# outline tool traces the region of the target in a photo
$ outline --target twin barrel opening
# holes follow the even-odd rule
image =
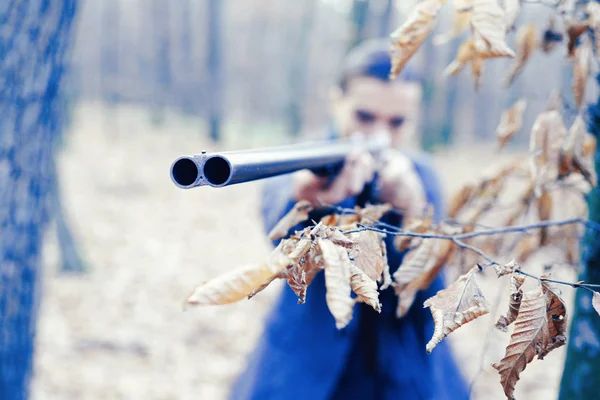
[[[232,168],[230,163],[224,157],[216,155],[209,158],[200,166],[192,157],[182,157],[174,162],[171,169],[171,175],[174,182],[181,187],[186,188],[196,186],[201,179],[204,179],[208,185],[218,187],[225,184],[230,180],[232,173]]]

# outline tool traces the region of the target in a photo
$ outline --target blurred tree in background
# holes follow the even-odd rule
[[[75,14],[76,0],[10,0],[0,2],[0,25],[2,29],[0,45],[0,116],[0,220],[2,225],[0,243],[0,398],[14,400],[27,399],[31,375],[40,286],[40,273],[42,238],[50,216],[49,197],[55,190],[54,144],[63,125],[61,101],[57,101],[61,82],[65,71],[65,58],[71,42],[71,29]]]

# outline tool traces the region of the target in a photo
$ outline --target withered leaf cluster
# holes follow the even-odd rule
[[[355,302],[362,301],[379,312],[381,308],[379,301],[378,282],[383,286],[391,284],[383,234],[367,230],[358,230],[358,223],[368,225],[379,219],[381,215],[390,209],[389,205],[378,205],[356,210],[353,214],[331,215],[326,217],[318,224],[304,229],[281,241],[271,254],[265,263],[252,264],[232,271],[197,287],[187,298],[186,302],[193,305],[224,304],[252,297],[265,288],[276,279],[284,279],[296,294],[300,303],[304,303],[307,295],[307,289],[318,272],[324,271],[327,292],[326,301],[339,329],[345,327],[351,319]],[[305,202],[299,202],[279,222],[269,235],[272,240],[286,236],[291,228],[307,219],[311,206]]]
[[[564,345],[566,341],[567,316],[565,304],[559,296],[557,289],[543,281],[537,282],[535,289],[525,292],[522,287],[526,279],[525,276],[519,274],[518,270],[511,275],[511,292],[509,302],[509,309],[506,316],[501,316],[495,327],[506,333],[509,325],[514,324],[514,328],[512,333],[503,358],[492,366],[499,372],[501,384],[508,399],[514,399],[513,394],[520,375],[531,361],[536,357],[541,360],[553,350]]]

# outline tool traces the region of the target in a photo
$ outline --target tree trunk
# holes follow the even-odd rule
[[[600,317],[592,307],[592,293],[586,290],[578,289],[576,294],[573,315],[568,340],[567,355],[561,382],[559,399],[566,400],[584,400],[598,398],[599,390],[597,384],[597,379],[600,375]],[[579,279],[591,284],[600,284],[600,233],[588,229],[582,243],[582,261],[583,269]],[[597,187],[588,194],[589,220],[600,223],[600,189]],[[600,137],[600,98],[595,106],[590,107],[590,115],[589,130],[598,140]],[[597,148],[595,156],[595,170],[600,173],[600,156]],[[597,78],[600,84],[600,74]]]
[[[363,41],[365,38],[366,27],[368,19],[369,13],[369,0],[354,0],[352,10],[352,26],[351,39],[348,51],[350,50]]]
[[[65,54],[70,45],[72,24],[77,0],[4,0],[0,6],[0,20],[3,28],[2,45],[0,49],[0,116],[0,231],[0,398],[15,400],[28,399],[30,386],[38,305],[42,238],[48,218],[47,197],[52,190],[53,139],[61,125],[59,104],[56,100],[64,70]]]
[[[209,136],[214,141],[218,141],[221,135],[222,113],[222,65],[221,54],[222,44],[221,36],[222,0],[208,0],[208,22],[207,26],[208,32],[208,55],[207,59],[208,83],[209,90],[207,92],[209,97],[208,101],[209,107]]]
[[[315,0],[307,0],[305,3],[305,8],[301,19],[297,45],[293,54],[292,60],[288,74],[288,79],[290,91],[290,98],[287,111],[289,133],[293,136],[298,136],[302,128],[302,113],[305,100],[308,73],[310,48],[309,50],[310,39],[315,12],[317,4]]]

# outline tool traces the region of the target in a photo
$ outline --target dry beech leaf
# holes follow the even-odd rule
[[[567,326],[566,313],[566,305],[557,293],[559,291],[547,283],[543,282],[542,284],[544,293],[546,297],[546,308],[547,322],[549,337],[548,345],[540,350],[538,354],[538,359],[542,360],[549,352],[566,344],[566,330]]]
[[[308,219],[308,213],[313,209],[310,202],[303,200],[296,203],[292,209],[273,227],[268,236],[270,240],[275,240],[287,236],[289,230],[299,223]]]
[[[537,354],[540,359],[544,357],[550,351],[564,344],[564,332],[566,321],[564,304],[556,294],[545,285],[540,285],[534,290],[524,293],[521,302],[513,331],[503,359],[497,363],[493,364],[494,368],[498,370],[501,378],[501,384],[508,399],[514,399],[513,395],[516,384],[520,378],[521,373]]]
[[[323,257],[326,288],[326,302],[331,313],[335,319],[336,327],[340,329],[344,328],[351,320],[352,316],[354,301],[351,296],[350,275],[350,270],[352,265],[346,250],[338,247],[330,241],[319,238],[317,244]]]
[[[381,312],[381,304],[379,303],[377,283],[366,275],[362,270],[351,264],[350,273],[350,284],[352,289],[361,300],[378,312]]]
[[[321,218],[320,222],[324,225],[329,226],[337,226],[341,215],[337,214],[331,214]]]
[[[389,36],[392,40],[391,59],[392,57],[392,68],[390,74],[390,79],[395,79],[400,73],[405,65],[418,49],[429,34],[434,26],[437,14],[442,4],[442,0],[423,0],[417,4],[405,22],[395,31]]]
[[[503,265],[496,264],[498,265],[494,265],[494,267],[498,277],[499,277],[510,274],[512,275],[516,271],[520,269],[520,267],[516,261],[517,260],[512,260],[508,263]]]
[[[450,240],[439,240],[439,243],[437,247],[437,253],[432,267],[419,276],[419,277],[409,284],[409,286],[418,288],[420,290],[424,290],[428,288],[442,267],[450,262],[454,255],[456,250],[456,245]]]
[[[505,13],[495,0],[473,0],[473,11],[471,21],[473,36],[475,41],[474,46],[476,51],[481,58],[502,57],[514,57],[515,53],[509,48],[505,41],[505,36],[507,29],[507,22]]]
[[[463,70],[468,63],[471,62],[476,55],[474,44],[474,40],[470,39],[462,43],[459,47],[454,61],[453,61],[445,68],[444,73],[445,76],[456,76],[459,72]]]
[[[306,273],[303,267],[299,263],[295,263],[290,266],[286,272],[287,282],[289,286],[294,292],[298,297],[298,304],[304,304],[306,300],[306,292],[307,288]]]
[[[479,269],[476,265],[468,272],[460,277],[445,289],[441,290],[434,296],[428,299],[424,303],[424,307],[429,307],[431,311],[435,325],[433,336],[426,347],[427,353],[431,353],[434,348],[449,334],[461,326],[483,315],[489,313],[490,307],[475,280],[475,274]]]
[[[589,134],[585,134],[584,141],[582,151],[582,155],[584,158],[588,157],[593,156],[596,151],[597,141],[595,137]]]
[[[598,314],[600,315],[600,293],[598,292],[594,292],[592,300],[592,303],[593,307]]]
[[[505,87],[510,86],[513,82],[517,75],[521,73],[526,63],[537,47],[537,41],[536,28],[535,24],[528,24],[520,27],[517,33],[516,46],[516,57],[505,83]]]
[[[392,205],[388,203],[378,204],[375,205],[369,204],[365,207],[357,210],[357,213],[360,217],[360,223],[364,225],[372,224],[380,220],[383,215],[393,209]]]
[[[585,131],[585,124],[581,115],[578,115],[570,129],[560,149],[558,163],[558,177],[562,178],[570,174],[574,168],[573,162],[576,154],[581,154],[583,149],[583,143]]]
[[[335,244],[347,248],[353,248],[356,243],[347,236],[337,229],[329,229],[325,232],[325,236],[331,240]]]
[[[408,219],[405,224],[407,226],[402,231],[413,233],[424,233],[430,229],[432,224],[433,218],[433,210],[434,209],[430,208],[428,214],[423,218],[415,217]],[[397,235],[394,239],[394,245],[398,251],[403,252],[410,248],[415,247],[416,243],[415,239],[419,239],[418,237]]]
[[[418,247],[406,254],[400,266],[392,276],[394,282],[392,284],[398,297],[398,303],[396,313],[397,317],[403,317],[408,311],[413,303],[417,292],[416,288],[407,289],[408,285],[426,271],[432,268],[435,262],[435,256],[437,240],[429,239],[423,239]]]
[[[537,200],[538,216],[540,221],[547,221],[551,218],[553,201],[552,200],[552,196],[550,192],[543,192],[541,196]],[[548,242],[548,227],[542,227],[540,230],[540,239],[539,246],[545,246]]]
[[[354,250],[350,254],[353,259],[354,264],[366,274],[371,279],[377,281],[386,269],[389,275],[389,269],[385,252],[385,244],[383,240],[384,235],[370,230],[366,230],[349,234],[351,240],[356,243]]]
[[[544,31],[541,42],[540,47],[545,53],[549,53],[551,51],[556,48],[557,44],[562,42],[563,38],[563,34],[561,32],[557,31],[555,25],[556,23],[554,15],[550,15],[548,25]]]
[[[585,90],[589,74],[589,66],[592,55],[592,51],[590,43],[588,40],[584,40],[582,44],[575,49],[575,58],[573,68],[573,82],[572,87],[577,109],[581,108],[585,97]]]
[[[576,51],[577,45],[578,40],[581,35],[590,27],[588,23],[582,23],[575,21],[566,23],[566,28],[568,39],[568,56],[573,57]]]
[[[449,218],[455,218],[458,214],[466,205],[471,199],[476,191],[476,187],[470,184],[466,184],[451,198],[448,214]]]
[[[518,263],[523,264],[539,247],[539,235],[531,235],[525,237],[519,241],[514,251],[515,256]]]
[[[503,148],[506,144],[522,126],[523,118],[523,114],[527,105],[527,101],[524,99],[520,99],[513,104],[510,108],[503,112],[500,123],[496,130],[496,134],[498,141],[498,147],[499,149]]]
[[[510,278],[510,291],[511,291],[509,303],[509,307],[508,312],[506,316],[501,316],[495,325],[496,328],[504,332],[507,332],[507,327],[516,320],[519,310],[523,296],[523,292],[521,288],[525,280],[525,276],[523,275],[513,273]]]
[[[484,59],[480,57],[477,56],[472,59],[471,64],[471,71],[474,81],[474,85],[475,91],[479,91],[478,90],[481,84],[482,80],[484,65]]]
[[[246,297],[270,281],[284,270],[290,264],[290,258],[281,252],[282,243],[278,247],[274,249],[266,263],[258,263],[252,264],[233,270],[203,284],[196,287],[192,293],[186,298],[186,304],[195,305],[216,305],[233,303]]]

